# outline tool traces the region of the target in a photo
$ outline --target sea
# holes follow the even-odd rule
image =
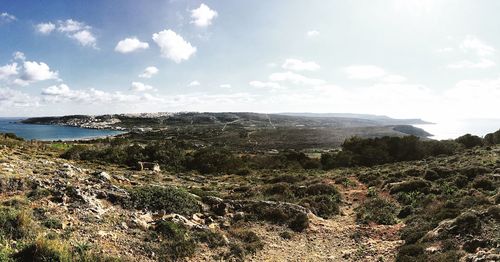
[[[122,131],[89,129],[83,128],[63,126],[53,125],[47,125],[25,124],[19,123],[24,118],[0,118],[0,133],[13,133],[27,140],[54,141],[60,140],[64,141],[73,140],[79,140],[111,136],[124,133]]]
[[[433,135],[429,138],[439,140],[454,139],[466,134],[470,134],[482,137],[489,133],[492,133],[500,130],[500,119],[461,119],[457,120],[445,120],[437,121],[433,124],[413,125],[416,127],[421,128]]]

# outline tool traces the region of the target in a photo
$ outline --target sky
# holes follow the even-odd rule
[[[314,112],[379,114],[399,118],[421,118],[431,121],[453,118],[498,118],[500,111],[500,96],[499,51],[500,1],[490,0],[354,0],[350,1],[298,0],[215,1],[175,0],[138,1],[128,0],[72,0],[34,0],[28,1],[0,0],[0,116],[40,116],[55,115],[193,111]]]

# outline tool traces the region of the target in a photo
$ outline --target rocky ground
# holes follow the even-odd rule
[[[198,240],[196,250],[188,255],[187,261],[211,261],[215,260],[244,261],[395,261],[399,247],[405,244],[400,235],[405,226],[403,218],[391,225],[359,223],[356,209],[366,201],[371,189],[358,179],[373,172],[393,172],[421,165],[428,167],[435,163],[446,161],[461,163],[472,160],[474,164],[483,163],[493,170],[499,161],[498,149],[490,149],[426,162],[386,165],[373,169],[346,169],[331,171],[316,171],[306,174],[306,181],[311,180],[334,186],[341,193],[340,214],[325,218],[318,217],[302,206],[265,199],[260,195],[245,199],[245,195],[239,193],[244,186],[246,191],[264,191],[269,185],[263,181],[281,172],[272,170],[245,176],[232,175],[214,176],[189,173],[134,171],[120,166],[65,160],[58,157],[60,152],[49,145],[25,142],[14,146],[0,146],[0,201],[3,207],[15,207],[29,212],[34,220],[31,231],[35,232],[31,238],[7,239],[1,246],[12,254],[21,251],[29,239],[43,238],[64,240],[72,247],[91,249],[100,254],[127,261],[152,261],[175,260],[180,258],[165,258],[162,253],[164,239],[156,235],[161,222],[170,221],[190,230],[186,234],[196,235],[200,232],[216,232],[216,240]],[[183,188],[191,192],[201,208],[198,213],[178,214],[142,208],[131,208],[128,204],[131,198],[130,189],[149,185],[172,186]],[[469,261],[488,261],[480,258],[498,258],[498,249],[475,249]],[[252,217],[261,217],[263,210],[280,211],[275,216],[286,215],[283,223],[269,223],[274,218],[246,219]],[[483,233],[482,237],[488,237],[498,242],[498,223],[482,222],[491,233]],[[305,215],[307,224],[296,230],[296,218]],[[209,187],[218,194],[196,193]],[[379,192],[391,200],[390,189]],[[391,183],[384,183],[385,187],[391,187]],[[344,182],[336,181],[341,176]],[[489,209],[484,216],[489,217]],[[428,248],[426,252],[434,252]]]

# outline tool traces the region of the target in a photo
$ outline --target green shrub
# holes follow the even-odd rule
[[[454,226],[452,232],[458,234],[476,234],[480,232],[481,230],[481,222],[478,216],[475,214],[471,212],[465,212],[460,215],[455,219]]]
[[[397,262],[410,262],[417,261],[421,262],[428,261],[428,259],[426,255],[425,254],[425,246],[421,244],[411,244],[409,245],[405,245],[399,248],[397,256],[396,259]]]
[[[189,215],[200,212],[201,208],[194,196],[183,190],[174,187],[142,186],[129,190],[130,196],[130,203],[126,203],[126,205],[131,205],[136,208],[141,209],[146,209],[152,211],[158,211],[163,210],[169,213],[176,213],[184,215]]]
[[[483,144],[483,139],[477,136],[471,135],[472,134],[468,134],[464,135],[455,139],[455,141],[461,144],[466,148],[472,148],[478,146],[482,146]]]
[[[231,235],[241,241],[243,245],[243,247],[247,254],[252,254],[256,252],[264,247],[264,243],[262,242],[260,238],[255,232],[248,230],[237,230],[239,229],[231,231]]]
[[[69,246],[62,242],[58,240],[52,240],[41,238],[27,246],[13,257],[18,261],[26,261],[49,262],[69,262],[73,261]]]
[[[154,230],[160,235],[167,238],[174,239],[183,239],[185,236],[187,232],[186,228],[183,226],[171,221],[161,220],[155,224],[155,226]]]
[[[43,198],[46,197],[50,196],[51,194],[50,190],[42,188],[35,188],[27,193],[27,197],[31,200],[38,200]]]
[[[383,198],[377,197],[368,199],[361,205],[356,209],[356,213],[357,221],[361,223],[365,223],[374,222],[378,224],[390,225],[398,223],[396,218],[398,211],[398,207],[393,202]]]
[[[46,228],[57,229],[62,229],[63,227],[62,223],[59,219],[55,218],[49,218],[43,222],[43,226],[48,227]]]
[[[209,248],[214,248],[221,247],[226,245],[226,241],[224,237],[220,232],[208,230],[201,230],[203,231],[199,231],[195,232],[194,237],[196,240],[207,244]]]
[[[35,228],[31,216],[27,211],[21,210],[16,209],[8,207],[0,207],[0,236],[7,238],[19,239],[24,238],[30,236],[34,233]]]
[[[390,192],[391,194],[395,194],[399,192],[418,192],[427,193],[431,187],[431,183],[428,181],[422,180],[418,179],[420,180],[413,180],[400,182],[395,184],[390,188]]]
[[[190,257],[194,255],[197,247],[196,242],[192,239],[175,239],[171,241],[165,241],[161,244],[161,248],[159,251],[160,257],[162,257],[167,261],[178,261],[184,258]]]
[[[292,195],[291,188],[290,190],[290,186],[288,183],[280,182],[282,183],[278,183],[271,185],[264,189],[264,194],[269,195]]]
[[[311,210],[312,213],[323,218],[329,218],[335,215],[339,214],[340,209],[339,206],[339,198],[335,196],[329,195],[316,195],[318,196],[313,196],[302,199],[299,204]]]
[[[319,195],[328,195],[340,198],[340,193],[337,188],[333,185],[324,183],[319,183],[308,186],[305,192],[306,194],[310,196]]]
[[[289,228],[297,232],[301,232],[309,227],[309,219],[307,215],[308,214],[302,213],[298,214],[289,222]]]
[[[491,180],[490,180],[486,177],[479,177],[481,178],[476,178],[473,182],[472,186],[477,189],[481,189],[489,191],[492,191],[496,189],[497,188]]]
[[[192,170],[196,170],[203,174],[220,174],[235,173],[241,168],[243,164],[240,158],[239,158],[229,151],[230,150],[213,147],[207,147],[209,148],[204,148],[197,151],[191,156],[188,157],[186,161],[186,168]]]

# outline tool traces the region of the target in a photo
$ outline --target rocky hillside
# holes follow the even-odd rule
[[[238,170],[219,173],[179,170],[134,170],[128,167],[96,161],[71,161],[59,157],[73,144],[25,142],[2,136],[0,140],[0,236],[4,240],[0,245],[0,261],[188,261],[377,261],[494,261],[499,259],[499,208],[500,146],[478,147],[447,156],[433,157],[417,161],[393,163],[371,167],[339,168],[327,171],[290,166],[283,168]]]

